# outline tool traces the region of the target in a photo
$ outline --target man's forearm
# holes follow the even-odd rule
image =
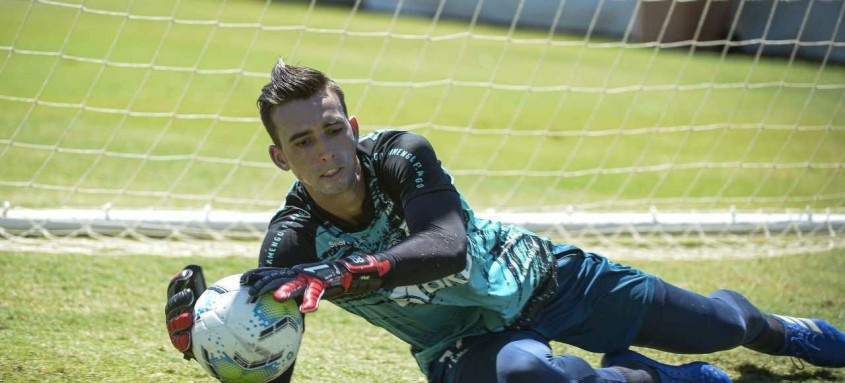
[[[466,267],[466,229],[463,220],[460,200],[456,192],[444,190],[421,195],[408,202],[406,209],[406,219],[412,235],[380,254],[391,262],[391,271],[384,279],[382,287],[389,287],[413,285],[435,280],[460,272]]]

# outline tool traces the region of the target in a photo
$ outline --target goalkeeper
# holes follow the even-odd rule
[[[274,165],[298,178],[271,222],[260,252],[257,268],[244,273],[242,280],[253,295],[272,293],[276,300],[299,299],[302,313],[316,311],[324,298],[407,342],[420,368],[431,382],[731,382],[727,374],[704,361],[677,366],[663,364],[627,349],[634,345],[678,353],[710,353],[742,346],[762,353],[795,357],[817,366],[845,367],[845,334],[823,320],[781,316],[762,312],[737,292],[721,289],[706,297],[676,287],[658,278],[567,244],[554,243],[523,229],[479,218],[462,197],[428,141],[417,133],[380,130],[359,138],[357,119],[348,115],[342,90],[320,72],[306,67],[286,66],[280,59],[258,100],[261,119],[273,142],[268,151]],[[168,328],[174,345],[190,358],[191,294],[174,294],[166,305]],[[571,355],[552,355],[549,341],[561,342],[605,355],[599,368]],[[176,276],[170,290],[177,292],[190,284]],[[290,380],[293,367],[278,381]]]

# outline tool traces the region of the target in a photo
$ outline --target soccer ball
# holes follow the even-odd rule
[[[240,274],[224,277],[212,285],[200,296],[194,308],[194,324],[191,332],[193,353],[198,362],[208,373],[222,382],[263,383],[282,375],[293,363],[296,358],[303,332],[303,318],[295,302],[291,300],[280,302],[274,300],[270,293],[251,299],[246,289],[240,289]]]

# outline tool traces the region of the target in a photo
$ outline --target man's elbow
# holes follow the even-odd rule
[[[464,270],[467,265],[467,239],[465,235],[458,235],[450,242],[449,250],[451,263],[450,261],[448,265],[449,267],[448,273],[449,275],[458,273]]]

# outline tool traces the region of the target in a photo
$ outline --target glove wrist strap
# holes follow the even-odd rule
[[[343,294],[360,294],[374,291],[382,287],[385,277],[391,269],[391,265],[388,259],[380,255],[362,254],[356,254],[351,256],[339,259],[334,263],[346,271],[342,273],[339,282],[343,290]]]

